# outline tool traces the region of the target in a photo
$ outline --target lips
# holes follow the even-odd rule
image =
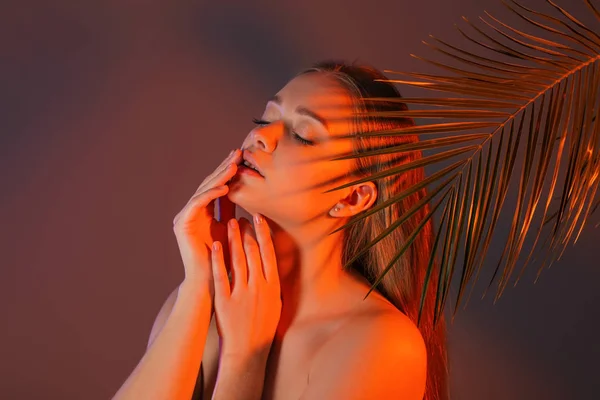
[[[243,153],[243,157],[240,165],[244,165],[244,162],[246,162],[252,166],[260,175],[264,177],[264,175],[263,171],[261,167],[254,158],[251,154],[251,153],[246,150]]]

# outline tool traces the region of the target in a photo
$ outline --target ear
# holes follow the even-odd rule
[[[357,214],[371,207],[375,202],[378,194],[376,185],[373,182],[369,181],[350,187],[350,192],[346,197],[342,199],[330,210],[329,215],[333,217],[349,217]]]

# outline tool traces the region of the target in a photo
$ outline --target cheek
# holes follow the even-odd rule
[[[275,167],[274,176],[270,180],[265,191],[265,203],[260,202],[262,207],[272,207],[272,212],[279,213],[280,217],[289,220],[293,220],[299,223],[325,215],[343,196],[343,190],[323,193],[343,184],[338,177],[341,172],[339,168],[332,168],[331,162],[327,161],[300,168],[299,166],[285,168],[281,165]]]
[[[303,188],[306,190],[299,190],[297,193],[304,201],[314,203],[319,203],[326,207],[332,202],[336,202],[342,195],[343,189],[325,193],[330,190],[342,185],[345,183],[343,171],[337,168],[332,168],[332,164],[326,164],[320,163],[316,166],[305,170],[290,180],[289,176],[287,185],[292,185],[297,189]]]

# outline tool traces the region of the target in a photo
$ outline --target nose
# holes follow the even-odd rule
[[[258,126],[251,131],[249,136],[249,140],[251,145],[264,151],[270,153],[274,151],[277,146],[278,140],[281,135],[283,130],[281,121],[273,122],[266,126]]]

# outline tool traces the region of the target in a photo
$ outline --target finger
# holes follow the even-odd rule
[[[233,149],[229,154],[215,169],[211,174],[206,177],[196,190],[196,192],[201,191],[202,187],[205,186],[211,180],[218,175],[233,161],[235,157],[239,155],[239,149]]]
[[[216,180],[213,181],[209,184],[204,184],[201,189],[194,194],[187,203],[184,210],[198,198],[208,191],[223,186],[227,187],[226,182],[232,178],[237,171],[237,165],[233,164],[230,164],[230,167],[226,168],[222,173],[220,177],[215,177]],[[214,203],[212,202],[207,204],[207,210],[211,218],[214,214]],[[232,204],[225,207],[234,210],[225,212],[230,213],[235,214],[235,206],[228,198],[227,200]],[[183,210],[174,218],[173,224],[175,225],[177,221],[182,214]],[[222,193],[211,200],[224,196],[228,191],[228,190],[224,193]],[[210,189],[205,189],[208,187]]]
[[[216,173],[206,178],[198,188],[194,194],[195,195],[202,192],[207,190],[210,188],[225,184],[228,181],[234,176],[237,171],[238,166],[235,161],[231,161]]]
[[[223,249],[222,245],[218,240],[213,243],[211,256],[214,285],[215,295],[215,302],[229,298],[231,291],[223,256]]]
[[[238,164],[241,158],[241,151],[236,150],[227,160],[223,165],[217,168],[217,170],[203,181],[196,191],[196,193],[203,191],[205,188],[210,187],[216,186],[224,184],[228,181],[234,176],[237,171]]]
[[[240,234],[238,223],[236,219],[230,219],[228,225],[228,236],[230,253],[232,262],[233,280],[234,281],[233,290],[240,285],[245,286],[247,285],[247,279],[248,275],[247,270],[246,260]]]
[[[238,149],[236,149],[227,159],[227,160],[219,169],[218,167],[218,171],[215,175],[216,178],[220,177],[225,170],[230,169],[231,169],[232,164],[233,165],[237,167],[240,162],[242,157],[242,152]]]
[[[254,215],[254,225],[256,236],[260,251],[265,278],[267,282],[279,285],[279,279],[276,260],[275,252],[268,224],[264,217],[258,213]]]
[[[235,175],[237,173],[239,161],[239,157],[234,157],[228,164],[225,168],[224,168],[217,174],[213,177],[209,179],[207,183],[203,184],[200,190],[204,190],[204,188],[227,184]]]
[[[188,202],[179,215],[180,219],[182,217],[186,219],[194,218],[190,213],[199,212],[206,208],[209,215],[213,216],[214,200],[219,197],[225,195],[229,191],[229,187],[226,185],[218,185],[216,186],[194,195]]]
[[[210,189],[192,197],[184,208],[175,218],[173,222],[174,227],[178,226],[180,221],[184,221],[186,225],[191,223],[196,220],[205,209],[210,209],[210,204],[214,199],[224,195],[229,191],[229,187],[225,185],[221,185]]]
[[[245,218],[240,218],[240,230],[242,233],[242,238],[248,269],[248,285],[254,285],[265,281],[262,264],[261,255],[254,231],[250,222]]]

